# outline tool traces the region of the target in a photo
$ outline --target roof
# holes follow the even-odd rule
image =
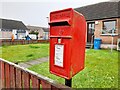
[[[27,30],[27,28],[23,23],[22,21],[13,20],[3,19],[0,18],[0,28],[7,29],[18,29]]]
[[[45,27],[33,26],[27,26],[28,29],[34,31],[38,30],[36,31],[43,30],[45,32],[49,32],[49,29]]]
[[[36,30],[40,31],[38,30],[42,30],[42,28],[37,26],[27,26],[28,30],[36,31]]]
[[[120,0],[109,0],[109,2],[119,2]]]
[[[43,28],[44,32],[49,32],[49,28]]]
[[[75,8],[75,10],[84,15],[87,21],[88,20],[94,20],[98,19],[111,18],[120,17],[120,0],[111,0],[107,2],[103,2],[91,5],[85,6],[79,8]]]

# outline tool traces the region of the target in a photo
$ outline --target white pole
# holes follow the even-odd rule
[[[113,43],[114,39],[112,35],[112,39],[111,48],[111,53],[113,50]]]
[[[114,34],[113,36],[114,32],[114,29],[112,29],[112,38],[111,49],[111,53],[113,51],[113,47],[114,39]]]
[[[47,28],[49,29],[49,17],[45,17],[47,18],[47,26],[48,24]],[[49,38],[50,34],[50,30],[48,33],[47,39],[50,39],[50,36]]]

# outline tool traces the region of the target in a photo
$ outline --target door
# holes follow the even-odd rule
[[[90,43],[92,39],[92,35],[94,35],[95,27],[95,23],[94,22],[91,22],[87,23],[87,43]]]

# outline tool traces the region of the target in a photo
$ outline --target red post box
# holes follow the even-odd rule
[[[64,78],[66,79],[70,79],[76,74],[84,68],[85,51],[85,47],[86,43],[85,44],[86,32],[86,21],[83,15],[79,13],[71,8],[66,9],[52,12],[50,14],[50,23],[49,21],[50,29],[50,71],[51,73]]]

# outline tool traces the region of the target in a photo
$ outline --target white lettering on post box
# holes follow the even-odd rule
[[[58,66],[63,67],[63,58],[64,54],[63,56],[64,52],[64,45],[62,45],[56,44],[55,47],[55,59],[54,64]]]

